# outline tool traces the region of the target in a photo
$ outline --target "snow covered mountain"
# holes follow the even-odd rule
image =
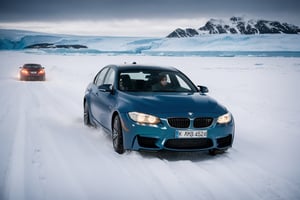
[[[243,34],[247,35],[254,34],[278,34],[282,33],[287,34],[300,34],[300,28],[296,25],[285,23],[281,23],[277,21],[259,20],[250,19],[252,20],[246,20],[241,17],[231,17],[228,22],[220,19],[211,19],[203,26],[198,29],[189,28],[183,29],[179,28],[175,30],[166,37],[170,38],[193,37],[198,35],[207,34]]]

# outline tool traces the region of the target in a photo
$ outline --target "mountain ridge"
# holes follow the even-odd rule
[[[181,29],[183,28],[178,28],[169,34],[166,38],[172,38],[193,37],[198,36],[206,34],[241,34],[245,35],[260,34],[300,34],[300,28],[295,25],[287,23],[282,23],[278,21],[273,21],[261,19],[256,20],[252,19],[247,20],[242,17],[237,17],[233,16],[227,21],[220,19],[211,19],[207,21],[205,25],[197,29],[191,28]]]

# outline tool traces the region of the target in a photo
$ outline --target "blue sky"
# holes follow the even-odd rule
[[[149,36],[164,36],[176,28],[180,27],[183,28],[189,27],[198,28],[211,18],[221,18],[228,19],[232,16],[244,16],[248,18],[275,20],[300,25],[300,1],[294,0],[207,0],[153,0],[149,1],[139,0],[49,0],[0,0],[0,28],[6,28],[23,29],[59,33],[81,34],[86,35],[110,35]]]

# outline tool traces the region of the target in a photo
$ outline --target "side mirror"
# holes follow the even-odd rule
[[[207,87],[205,86],[198,85],[199,89],[200,92],[204,94],[204,93],[208,93],[209,91]]]
[[[104,92],[108,92],[112,93],[113,91],[112,84],[102,84],[104,85],[100,85],[98,88],[99,91]]]

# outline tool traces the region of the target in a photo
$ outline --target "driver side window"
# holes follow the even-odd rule
[[[112,69],[110,69],[107,74],[104,81],[104,84],[109,84],[113,85],[114,84],[115,76],[115,71]]]
[[[177,75],[176,76],[177,80],[180,87],[180,88],[188,90],[191,90],[190,86],[188,85],[187,84],[182,78]]]
[[[101,70],[95,78],[94,83],[96,86],[99,86],[103,84],[105,76],[109,68],[105,68]]]

